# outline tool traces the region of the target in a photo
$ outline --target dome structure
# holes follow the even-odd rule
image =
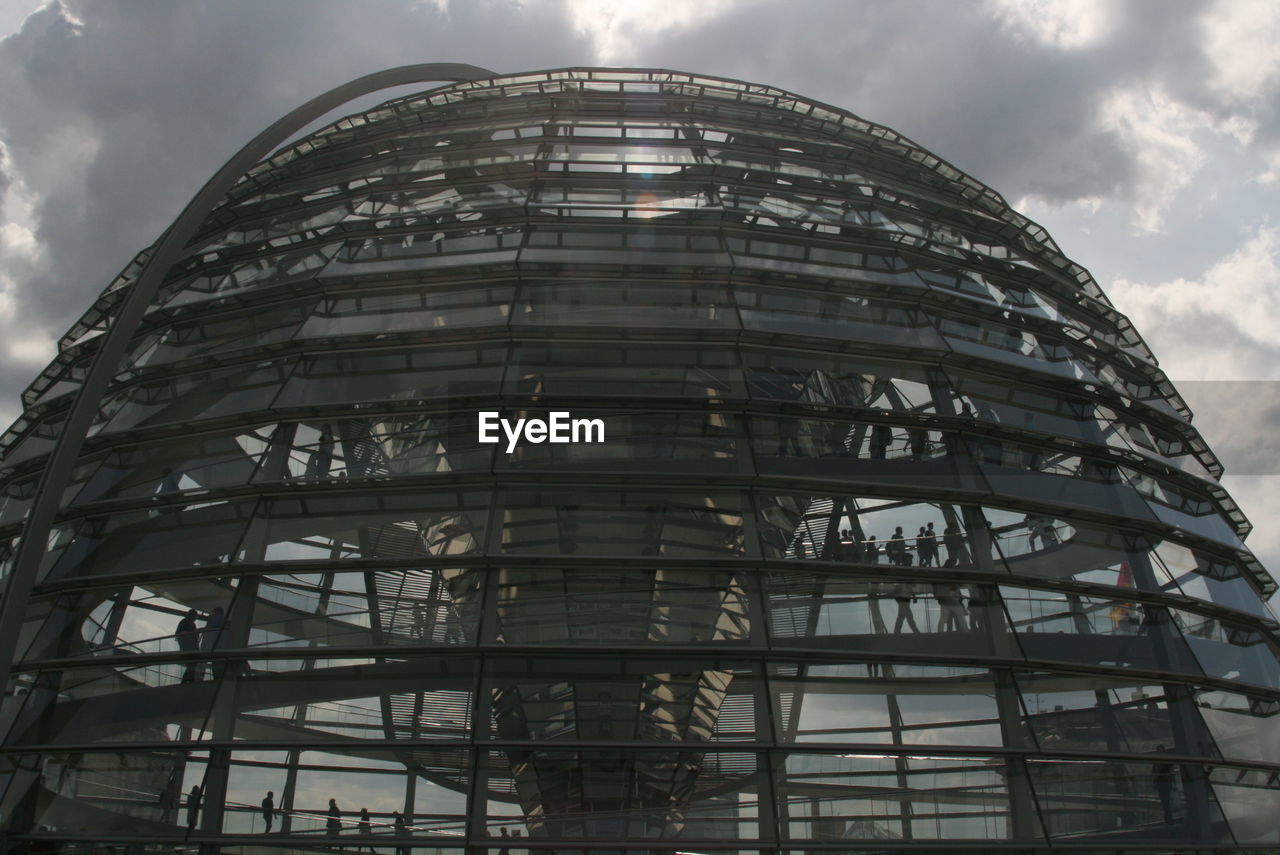
[[[0,818],[10,841],[36,849],[282,853],[368,846],[385,853],[657,852],[1116,851],[1274,850],[1280,777],[1280,673],[1271,579],[1242,543],[1250,525],[1217,481],[1223,471],[1145,343],[1087,273],[997,193],[896,133],[836,108],[767,86],[663,70],[567,69],[456,82],[342,119],[256,164],[210,214],[147,306],[86,434],[34,584],[21,592],[20,633],[4,708]],[[62,340],[58,356],[24,394],[25,413],[3,438],[0,541],[11,556],[60,428],[107,328],[149,257],[144,250]]]

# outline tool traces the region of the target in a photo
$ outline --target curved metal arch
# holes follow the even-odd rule
[[[211,211],[246,172],[296,132],[355,98],[391,87],[423,82],[476,80],[498,76],[493,71],[465,63],[424,63],[386,69],[352,80],[315,97],[277,120],[247,143],[210,178],[161,237],[106,331],[85,380],[79,389],[41,477],[38,490],[17,549],[0,613],[0,676],[7,678],[17,656],[16,646],[23,615],[66,487],[99,403],[125,353],[131,337],[164,278]]]

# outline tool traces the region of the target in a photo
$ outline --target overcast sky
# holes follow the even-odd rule
[[[1274,572],[1280,568],[1280,436],[1280,223],[1272,213],[1280,196],[1280,4],[1270,0],[915,0],[423,0],[82,0],[0,0],[0,362],[0,422],[18,414],[18,394],[53,355],[54,342],[137,250],[154,240],[208,176],[264,125],[321,91],[375,69],[426,61],[463,61],[504,72],[575,65],[660,66],[767,83],[834,104],[897,130],[1001,192],[1016,208],[1046,226],[1066,253],[1088,269],[1146,339],[1197,414],[1196,424],[1228,466],[1227,486],[1256,525],[1250,544]]]

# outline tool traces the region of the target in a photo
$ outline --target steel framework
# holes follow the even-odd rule
[[[885,127],[771,87],[662,70],[570,69],[495,77],[474,67],[418,66],[375,75],[329,93],[273,126],[218,174],[156,246],[140,254],[62,340],[59,355],[24,394],[25,413],[0,441],[0,543],[8,585],[0,634],[14,658],[2,712],[0,816],[10,843],[36,851],[277,852],[367,847],[377,852],[761,852],[1274,850],[1280,774],[1280,678],[1271,579],[1242,543],[1250,525],[1216,481],[1222,471],[1145,344],[1087,273],[995,192]],[[491,446],[476,441],[477,411],[536,416],[559,410],[604,421],[603,444]],[[347,117],[251,166],[309,111],[404,79],[471,78]]]

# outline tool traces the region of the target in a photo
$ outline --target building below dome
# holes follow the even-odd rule
[[[368,848],[380,855],[574,853],[1170,852],[1273,851],[1280,845],[1280,626],[1265,603],[1276,585],[1243,544],[1250,525],[1217,481],[1223,471],[1142,339],[1082,268],[995,192],[885,127],[771,87],[663,70],[565,69],[453,83],[342,119],[256,165],[213,211],[149,305],[87,434],[69,484],[46,485],[63,503],[26,605],[8,693],[0,710],[0,820],[9,845],[35,853],[188,852],[266,855]],[[0,441],[0,555],[10,562],[63,420],[149,252],[144,250],[62,340],[59,355],[24,394],[25,413]]]

